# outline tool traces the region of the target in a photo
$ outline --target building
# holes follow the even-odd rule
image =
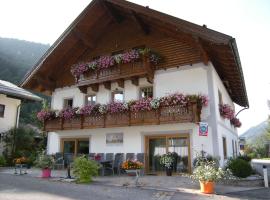
[[[237,130],[227,115],[220,114],[219,105],[226,105],[229,111],[233,113],[234,103],[244,107],[248,107],[248,102],[240,60],[235,39],[222,33],[168,15],[145,7],[121,0],[93,0],[52,46],[27,75],[22,83],[22,87],[52,96],[51,106],[53,110],[59,110],[70,107],[83,107],[84,105],[105,104],[114,100],[125,101],[142,99],[148,97],[160,98],[173,93],[196,94],[206,95],[209,99],[209,105],[202,107],[196,102],[178,105],[161,106],[157,109],[138,111],[133,107],[133,111],[127,111],[111,114],[101,114],[104,107],[98,107],[97,115],[76,115],[74,109],[72,116],[77,116],[71,119],[55,117],[45,121],[45,129],[48,133],[48,153],[67,152],[76,154],[92,152],[97,153],[145,153],[145,159],[146,171],[158,170],[158,156],[169,151],[177,152],[179,156],[178,162],[179,170],[191,170],[191,163],[197,152],[204,151],[211,155],[219,157],[222,165],[227,158],[238,154],[238,142]],[[204,126],[209,132],[199,133],[200,122],[205,122]]]
[[[2,133],[14,127],[18,127],[21,103],[25,101],[39,101],[43,100],[39,97],[11,83],[6,81],[0,80],[0,154],[1,156],[3,150]]]

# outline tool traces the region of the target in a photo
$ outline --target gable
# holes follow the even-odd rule
[[[248,102],[242,70],[240,61],[235,41],[232,37],[192,23],[155,11],[151,9],[128,2],[120,0],[94,0],[89,5],[62,35],[26,76],[22,84],[23,87],[37,91],[47,93],[52,91],[56,88],[74,84],[74,79],[70,73],[70,68],[72,64],[86,61],[96,56],[105,55],[118,50],[124,50],[138,46],[142,44],[157,51],[165,58],[165,62],[160,64],[156,69],[178,66],[200,62],[206,63],[211,60],[219,75],[225,84],[234,102],[243,106],[248,106]]]

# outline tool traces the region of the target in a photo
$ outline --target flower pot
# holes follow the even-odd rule
[[[200,181],[200,190],[202,193],[209,194],[213,194],[214,192],[214,182],[210,181]]]
[[[166,168],[166,175],[168,176],[172,176],[172,168]]]
[[[47,168],[48,169],[42,169],[42,178],[50,178],[51,176],[51,169]]]

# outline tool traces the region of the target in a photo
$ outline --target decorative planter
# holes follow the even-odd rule
[[[47,168],[48,169],[42,169],[42,178],[50,178],[51,176],[51,169]]]
[[[213,194],[214,192],[214,185],[215,183],[211,181],[207,181],[209,182],[205,181],[206,182],[201,181],[200,182],[200,190],[202,193],[209,194]]]
[[[166,168],[166,175],[168,176],[172,176],[172,167],[170,168]]]

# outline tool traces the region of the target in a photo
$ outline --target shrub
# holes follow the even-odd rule
[[[195,159],[193,161],[193,166],[195,167],[200,165],[205,162],[209,161],[213,161],[215,162],[217,166],[219,166],[219,162],[218,158],[216,158],[210,155],[205,155],[205,152],[200,153],[202,154],[197,154]]]
[[[227,164],[226,168],[231,170],[230,171],[234,174],[233,175],[238,177],[243,178],[250,176],[252,173],[252,168],[250,164],[246,161],[242,159],[238,158],[234,158],[236,159],[230,159]]]
[[[0,166],[5,166],[6,165],[6,161],[4,157],[2,156],[0,156]]]
[[[44,152],[42,152],[38,157],[36,161],[35,162],[36,166],[42,169],[51,169],[53,167],[54,161],[53,157],[49,155],[45,155],[47,154]]]
[[[252,158],[248,155],[242,155],[237,157],[237,158],[244,160],[248,162],[250,162]]]
[[[78,157],[74,160],[73,171],[73,172],[78,183],[88,183],[92,182],[92,177],[98,175],[98,170],[100,167],[98,163],[92,160],[88,160],[85,156],[80,156],[82,157]]]

